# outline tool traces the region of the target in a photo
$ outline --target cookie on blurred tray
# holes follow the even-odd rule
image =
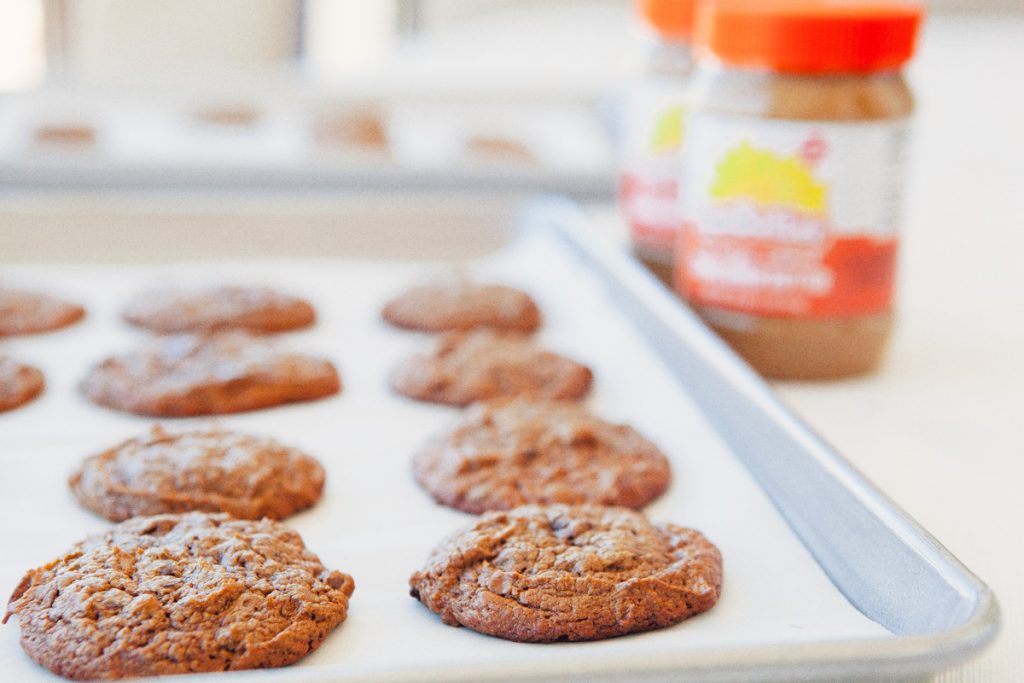
[[[512,333],[500,333],[490,330],[475,330],[467,332],[450,332],[441,336],[430,350],[413,356],[398,366],[391,376],[391,387],[400,394],[419,400],[460,406],[483,400],[508,396],[531,395],[537,398],[572,400],[582,399],[590,390],[594,374],[589,368],[571,359],[539,346],[523,335]]]

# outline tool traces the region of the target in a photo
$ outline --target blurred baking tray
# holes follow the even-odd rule
[[[615,160],[610,131],[600,116],[596,100],[521,94],[399,92],[392,90],[331,93],[273,79],[263,86],[217,94],[169,88],[167,92],[107,92],[55,87],[10,96],[0,101],[0,188],[14,189],[287,191],[434,190],[557,192],[580,198],[608,198],[615,192]]]
[[[91,306],[87,323],[58,334],[4,342],[7,349],[44,367],[52,380],[42,400],[0,418],[6,470],[0,485],[0,512],[10,520],[1,530],[0,582],[13,586],[24,569],[46,561],[80,536],[106,526],[70,502],[61,476],[81,455],[142,431],[149,421],[94,408],[74,393],[74,382],[99,354],[132,342],[138,335],[115,323],[116,309],[127,295],[158,277],[257,278],[286,285],[311,297],[322,313],[319,326],[289,338],[337,357],[347,387],[341,396],[323,402],[224,418],[234,428],[271,434],[318,454],[328,468],[328,490],[318,507],[289,521],[328,565],[354,573],[357,585],[350,618],[315,654],[291,668],[186,679],[256,681],[685,680],[706,681],[812,680],[923,680],[970,657],[994,638],[1000,614],[992,591],[779,403],[772,391],[698,320],[600,233],[584,212],[565,200],[541,199],[528,203],[444,195],[223,199],[136,195],[125,198],[8,196],[0,213],[0,258],[5,278],[69,289]],[[441,535],[470,521],[466,515],[435,506],[409,479],[407,457],[422,439],[452,419],[452,409],[401,400],[386,391],[386,371],[424,339],[386,328],[376,319],[381,300],[411,280],[454,265],[529,288],[547,313],[541,340],[594,366],[598,383],[589,404],[599,413],[631,422],[658,440],[673,461],[674,483],[666,495],[646,510],[651,517],[700,527],[723,549],[726,571],[723,597],[716,609],[671,629],[593,643],[537,645],[516,644],[449,627],[405,595],[405,579]],[[16,626],[0,628],[0,669],[18,681],[48,677],[18,650]]]

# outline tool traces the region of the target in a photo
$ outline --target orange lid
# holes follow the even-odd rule
[[[653,27],[662,35],[675,38],[687,38],[693,33],[694,17],[694,11],[698,0],[635,0],[637,12]]]
[[[917,31],[924,12],[923,7],[915,2],[888,2],[848,0],[712,0],[698,7],[695,28],[698,50],[709,51],[726,64],[744,67],[761,67],[788,73],[832,73],[869,72],[896,68],[907,62],[914,53]]]

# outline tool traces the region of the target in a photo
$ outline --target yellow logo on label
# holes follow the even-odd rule
[[[756,148],[745,140],[736,147],[729,151],[718,165],[710,189],[710,195],[713,199],[724,200],[737,198],[750,200],[762,206],[785,206],[811,213],[824,213],[826,206],[828,187],[817,181],[802,160],[798,156],[779,157],[770,151]]]
[[[649,142],[649,147],[651,151],[659,153],[676,151],[681,147],[684,133],[684,114],[682,106],[672,106],[661,113],[654,122]]]

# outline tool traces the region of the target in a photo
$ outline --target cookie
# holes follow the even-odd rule
[[[39,333],[61,329],[81,320],[85,314],[84,308],[77,304],[61,300],[40,292],[4,288],[0,287],[0,336],[10,336]]]
[[[45,383],[43,374],[36,368],[18,363],[8,357],[0,356],[0,412],[11,410],[27,403],[34,399],[43,391]]]
[[[69,481],[71,490],[83,506],[114,521],[120,521],[136,516],[193,511],[226,512],[238,518],[257,519],[264,517],[281,519],[313,506],[321,496],[325,477],[323,468],[313,457],[270,439],[218,430],[202,430],[170,433],[156,426],[148,436],[132,439],[86,459]]]
[[[425,567],[410,578],[411,595],[440,616],[444,623],[519,642],[538,642],[595,640],[667,627],[712,608],[720,596],[722,581],[722,559],[718,549],[697,531],[671,524],[653,525],[640,513],[619,507],[550,505],[521,507],[507,512],[490,512],[479,519],[473,526],[444,540],[431,554]]]
[[[266,287],[221,286],[198,290],[168,289],[142,293],[128,304],[121,315],[130,324],[161,334],[172,334],[186,332],[206,332],[230,329],[240,329],[255,333],[272,333],[298,329],[312,325],[315,320],[315,311],[309,302],[299,298],[288,296]]]
[[[126,412],[152,416],[179,417],[243,412],[293,402],[314,400],[337,393],[340,389],[340,381],[335,367],[327,360],[278,350],[264,341],[242,332],[233,331],[207,336],[178,335],[154,339],[134,351],[108,358],[93,368],[80,385],[81,392],[94,403]]]
[[[414,356],[397,367],[391,378],[391,386],[397,392],[414,399],[460,406],[487,399],[528,394],[539,398],[577,400],[586,395],[592,383],[592,372],[586,366],[548,350],[542,349],[521,335],[482,330],[451,332],[440,337],[430,352]]]
[[[429,442],[412,460],[415,479],[440,503],[475,515],[490,510],[507,510],[524,504],[591,503],[639,508],[661,495],[670,483],[669,461],[659,449],[630,426],[605,423],[574,403],[513,398],[477,404],[468,409],[454,430]]]
[[[235,520],[224,514],[190,513],[134,518],[76,544],[66,555],[27,573],[10,598],[4,622],[13,615],[19,620],[22,647],[34,660],[56,674],[75,679],[107,679],[286,666],[315,650],[332,630],[345,620],[354,583],[349,575],[326,569],[297,533],[272,520]]]
[[[540,326],[540,312],[532,298],[523,291],[508,286],[478,284],[461,280],[449,282],[415,287],[387,303],[382,312],[383,319],[400,328],[432,332],[485,328],[531,332]]]

